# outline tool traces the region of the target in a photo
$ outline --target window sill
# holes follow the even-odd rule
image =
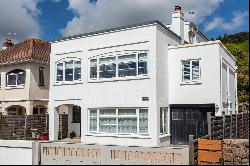
[[[161,135],[157,138],[162,138],[169,137],[172,135],[170,134],[163,134],[165,135]]]
[[[117,78],[99,79],[93,79],[92,81],[90,78],[88,82],[91,83],[97,83],[108,82],[123,81],[137,80],[150,79],[150,77],[148,76],[139,76],[135,77],[123,77]]]
[[[102,137],[107,137],[122,138],[129,138],[144,139],[151,139],[147,133],[147,135],[143,135],[127,134],[111,134],[95,133],[89,133],[85,135],[87,136]]]
[[[54,86],[58,86],[67,85],[72,85],[83,84],[82,80],[81,82],[66,82],[54,83],[53,87]]]
[[[6,90],[17,89],[24,89],[25,87],[25,85],[20,85],[16,86],[6,86],[5,88]]]
[[[183,82],[179,84],[181,85],[199,85],[203,83],[199,81],[186,81],[188,82]]]

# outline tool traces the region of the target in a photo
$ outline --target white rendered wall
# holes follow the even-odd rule
[[[213,104],[220,105],[220,71],[219,48],[219,44],[214,44],[212,45],[204,45],[192,47],[177,48],[169,48],[169,75],[170,77],[169,82],[169,86],[170,104]],[[201,73],[201,80],[196,84],[182,84],[182,67],[181,60],[196,59],[200,59]]]

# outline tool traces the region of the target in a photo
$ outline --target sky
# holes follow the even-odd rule
[[[30,37],[36,37],[46,41],[50,41],[73,35],[79,34],[121,26],[144,22],[147,21],[158,20],[165,24],[171,24],[171,13],[174,9],[174,5],[181,5],[186,20],[190,20],[196,23],[200,30],[209,38],[215,38],[219,35],[230,34],[241,32],[249,31],[249,0],[0,0],[0,42],[7,37],[9,33],[15,34],[11,36],[15,43]],[[194,15],[189,14],[190,10],[194,12]]]

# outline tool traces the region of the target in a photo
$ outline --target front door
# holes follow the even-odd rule
[[[194,135],[195,138],[198,138],[207,135],[207,112],[211,112],[214,114],[215,109],[214,105],[175,105],[171,106],[171,143],[174,144],[188,144],[188,141],[189,135]]]

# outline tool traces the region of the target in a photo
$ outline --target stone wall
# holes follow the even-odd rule
[[[223,153],[224,165],[248,165],[249,163],[249,140],[247,139],[224,139],[223,142]]]

